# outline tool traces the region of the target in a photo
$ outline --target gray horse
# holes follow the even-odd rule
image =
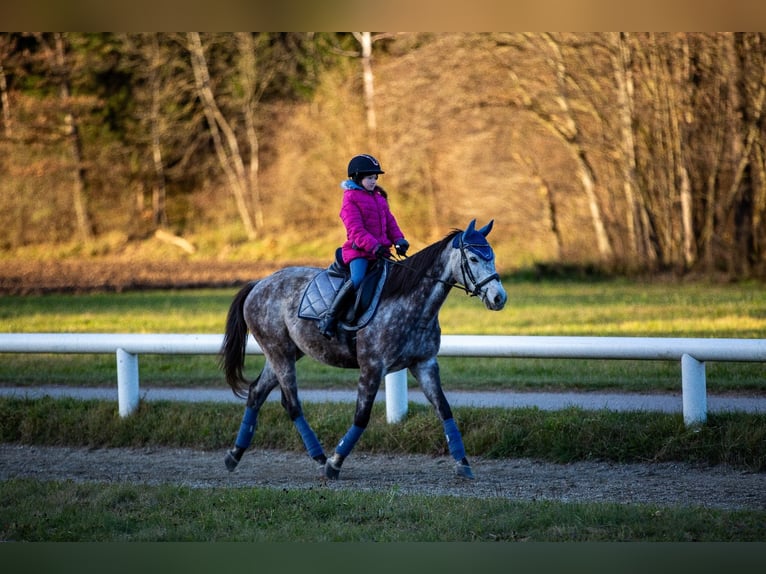
[[[368,425],[374,401],[383,377],[388,373],[406,369],[414,376],[442,422],[450,453],[456,462],[455,471],[459,477],[473,478],[460,433],[441,385],[437,356],[442,333],[437,315],[453,286],[480,298],[488,310],[501,310],[508,299],[496,270],[494,252],[486,239],[494,222],[476,230],[474,220],[463,230],[457,230],[398,264],[392,262],[376,313],[368,324],[353,335],[329,340],[322,336],[313,320],[299,318],[298,310],[304,290],[321,269],[302,267],[289,267],[245,286],[235,297],[229,309],[220,360],[227,382],[237,396],[247,397],[246,408],[234,448],[227,453],[224,463],[232,472],[253,439],[259,411],[270,392],[280,386],[282,404],[301,436],[309,455],[322,466],[326,477],[338,478],[341,466]],[[328,458],[303,413],[296,380],[296,361],[306,355],[331,366],[360,369],[358,392],[353,424],[338,444],[333,455]],[[262,371],[253,382],[246,380],[243,373],[248,330],[262,349],[266,360]]]

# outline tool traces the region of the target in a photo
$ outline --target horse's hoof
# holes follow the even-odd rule
[[[340,468],[334,466],[330,460],[328,460],[325,465],[325,474],[326,478],[336,480],[339,478]]]
[[[475,478],[471,468],[469,464],[465,464],[461,462],[458,462],[455,467],[455,472],[456,476],[465,479],[472,480]]]
[[[233,450],[227,452],[225,459],[225,463],[226,467],[230,472],[234,471],[237,466],[243,453]]]

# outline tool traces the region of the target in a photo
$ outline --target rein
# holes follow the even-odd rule
[[[495,272],[480,281],[477,281],[469,265],[465,250],[473,244],[464,244],[461,237],[459,245],[461,257],[461,271],[463,278],[463,284],[446,281],[436,276],[425,274],[426,278],[442,283],[450,287],[454,287],[463,291],[468,295],[472,297],[481,295],[481,288],[488,283],[499,278],[499,274]],[[390,263],[402,267],[411,271],[417,271],[417,269],[404,263],[409,257],[405,255],[400,259],[395,259],[391,257],[385,259]],[[468,288],[466,278],[475,286],[473,290]]]

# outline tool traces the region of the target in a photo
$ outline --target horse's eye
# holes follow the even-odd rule
[[[475,256],[472,256],[468,258],[471,263],[476,263],[478,262],[478,258]]]

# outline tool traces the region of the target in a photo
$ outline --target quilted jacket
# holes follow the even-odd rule
[[[370,260],[375,260],[374,252],[378,244],[388,248],[404,236],[390,210],[387,199],[382,195],[377,187],[373,192],[368,192],[349,179],[341,183],[344,192],[340,216],[345,226],[348,238],[342,247],[342,256],[345,264],[356,258],[364,257]]]

